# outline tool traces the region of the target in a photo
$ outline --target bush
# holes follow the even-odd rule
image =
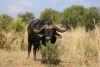
[[[25,24],[22,20],[21,18],[18,18],[14,25],[13,26],[14,31],[17,33],[22,34],[20,33],[25,33]]]
[[[13,19],[11,16],[5,14],[1,14],[3,15],[0,15],[0,27],[2,30],[9,31],[10,27],[12,23]]]
[[[59,58],[60,60],[59,56],[60,57],[59,53],[60,54],[59,48],[58,50],[58,45],[56,44],[47,43],[47,46],[43,46],[42,44],[42,63],[48,63],[57,64],[60,62]]]
[[[18,46],[17,45],[17,44],[21,44],[21,47],[23,48],[20,48],[24,50],[23,43],[24,45],[23,41],[24,42],[23,36],[25,35],[26,30],[26,26],[24,22],[23,23],[21,18],[16,19],[18,20],[12,21],[10,22],[9,20],[9,24],[7,24],[8,26],[5,26],[5,23],[4,25],[3,23],[0,19],[0,26],[1,24],[0,29],[0,48],[4,49],[2,48],[4,48],[8,50],[11,50],[16,48],[13,46]],[[5,29],[3,28],[4,26],[7,27]],[[22,43],[21,41],[22,38]],[[6,23],[8,22],[4,22]],[[1,17],[1,19],[2,19],[2,18]],[[20,43],[17,43],[18,42]],[[14,47],[14,48],[13,49],[13,47]],[[16,45],[15,45],[15,44],[16,44]]]

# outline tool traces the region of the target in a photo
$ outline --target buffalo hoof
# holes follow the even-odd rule
[[[35,56],[33,60],[36,61],[36,57]]]
[[[29,54],[26,58],[27,61],[30,57],[30,56]]]
[[[32,59],[35,61],[36,61],[36,59]]]
[[[48,62],[46,60],[42,60],[41,63],[42,64],[46,64]]]
[[[45,61],[41,61],[41,64],[45,64]]]

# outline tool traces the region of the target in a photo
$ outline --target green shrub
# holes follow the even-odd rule
[[[13,25],[13,29],[15,32],[16,33],[20,35],[24,33],[25,33],[25,26],[26,26],[24,22],[23,22],[21,18],[18,18],[14,24]]]
[[[59,56],[60,52],[58,48],[58,45],[56,44],[47,43],[47,46],[43,46],[42,44],[42,61],[43,63],[47,63],[58,64],[60,61],[60,57],[59,59],[60,54]]]

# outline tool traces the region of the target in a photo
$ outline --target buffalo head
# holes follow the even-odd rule
[[[50,21],[45,21],[45,24],[39,29],[41,30],[35,30],[35,32],[40,33],[38,34],[43,35],[41,36],[44,43],[50,41],[52,42],[50,43],[55,43],[56,42],[56,38],[58,38],[55,36],[62,36],[58,34],[57,31],[59,32],[63,32],[67,31],[67,24],[65,25],[64,26],[65,29],[61,29],[56,26]]]

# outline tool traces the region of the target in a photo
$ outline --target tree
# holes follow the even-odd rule
[[[86,13],[86,9],[82,6],[71,6],[71,7],[64,9],[63,14],[64,20],[71,24],[73,27],[76,27],[77,23],[78,24],[84,25],[83,24],[85,21]]]
[[[40,17],[40,19],[45,20],[43,19],[48,19],[52,21],[53,22],[57,23],[58,22],[60,17],[58,16],[61,16],[61,13],[51,8],[47,8],[49,9],[45,9],[45,10],[41,12]]]
[[[18,18],[14,24],[13,22],[13,29],[15,33],[22,35],[24,32],[25,34],[25,26],[26,26],[24,22],[23,23],[22,18]]]
[[[100,22],[100,16],[99,15],[98,8],[94,7],[90,7],[92,8],[89,8],[87,12],[86,23],[85,22],[86,29],[90,29],[91,30],[95,28],[95,24],[96,24],[100,23],[99,20]],[[97,21],[96,22],[94,25],[93,18]]]
[[[34,19],[35,18],[33,13],[29,12],[24,13],[22,14],[23,13],[18,14],[18,18],[22,18],[22,21],[26,23],[28,23]]]
[[[88,10],[88,14],[87,16],[89,19],[92,19],[95,18],[97,22],[100,19],[100,17],[99,17],[98,9],[96,7],[92,7]],[[91,21],[91,20],[90,21]]]
[[[11,16],[5,14],[1,14],[3,15],[0,15],[0,28],[3,30],[8,30],[8,27],[9,29],[12,23],[13,19]]]

